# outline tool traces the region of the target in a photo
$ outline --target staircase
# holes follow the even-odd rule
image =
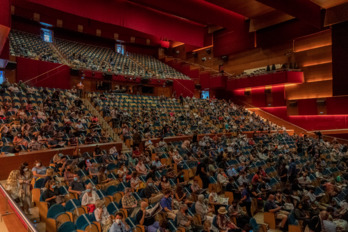
[[[142,63],[132,57],[132,55],[128,54],[127,53],[127,57],[131,60],[137,65],[144,69],[145,70],[149,73],[153,75],[151,76],[156,76],[156,73],[151,69],[147,67]]]
[[[97,116],[100,124],[102,128],[114,141],[122,143],[122,153],[127,153],[132,151],[132,149],[128,147],[113,129],[99,112],[91,103],[88,99],[84,98],[80,100],[82,100],[84,104],[87,108],[93,115]]]
[[[71,66],[71,65],[67,59],[65,57],[57,48],[54,42],[53,43],[49,43],[49,45],[53,51],[57,54],[59,58],[62,62],[62,63],[66,65]]]

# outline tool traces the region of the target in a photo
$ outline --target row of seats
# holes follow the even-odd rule
[[[24,57],[58,63],[64,63],[62,59],[55,51],[52,47],[55,47],[69,64],[75,68],[80,69],[86,69],[96,71],[109,72],[118,75],[124,75],[141,77],[165,79],[190,79],[188,77],[156,59],[150,56],[128,53],[124,55],[116,52],[111,48],[95,46],[62,39],[55,39],[54,43],[48,43],[43,41],[40,36],[16,30],[12,30],[10,34],[10,51],[11,55]]]

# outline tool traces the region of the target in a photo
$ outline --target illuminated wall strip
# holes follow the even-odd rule
[[[303,67],[308,67],[312,66],[325,64],[332,63],[332,60],[331,59],[329,60],[319,62],[309,63],[308,64],[306,63],[301,66]]]
[[[305,51],[312,50],[318,48],[329,46],[333,45],[332,44],[332,42],[327,42],[329,43],[320,44],[307,47],[301,49],[301,48],[298,49],[294,48],[294,52],[297,53]]]

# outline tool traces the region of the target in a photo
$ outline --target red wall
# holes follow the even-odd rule
[[[218,32],[214,34],[213,40],[214,48],[214,56],[221,56],[239,52],[242,51],[253,48],[254,44],[254,35],[253,33],[249,33],[249,26],[248,22],[244,22],[244,27],[239,30],[232,30],[234,29],[228,30],[226,29]]]
[[[55,88],[70,89],[70,67],[64,65],[53,63],[17,57],[17,64],[16,81],[22,80],[24,82],[33,78],[39,76],[36,80],[30,81],[30,85],[37,86],[47,87],[51,88]]]
[[[322,130],[337,129],[348,128],[348,115],[319,115],[303,116],[305,115],[297,116],[288,116],[286,107],[276,107],[272,108],[263,108],[261,109],[298,126],[310,131],[317,130]]]
[[[175,17],[157,12],[131,3],[127,1],[118,0],[112,1],[78,0],[71,1],[69,0],[51,1],[31,0],[29,2],[34,3],[34,8],[39,8],[43,6],[70,14],[100,22],[119,26],[155,36],[158,38],[168,38],[174,40],[179,41],[198,46],[203,46],[205,29],[203,26]],[[14,2],[22,4],[28,4],[23,0],[14,0]],[[112,31],[104,33],[113,33]],[[46,8],[43,12],[47,10]]]
[[[190,97],[192,97],[194,95],[194,91],[195,85],[193,81],[191,80],[187,80],[173,79],[173,91],[177,92],[176,93],[176,96],[180,96],[182,93],[183,97],[189,96]]]

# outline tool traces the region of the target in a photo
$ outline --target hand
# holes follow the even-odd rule
[[[137,207],[137,204],[135,204],[132,206],[133,208]]]

